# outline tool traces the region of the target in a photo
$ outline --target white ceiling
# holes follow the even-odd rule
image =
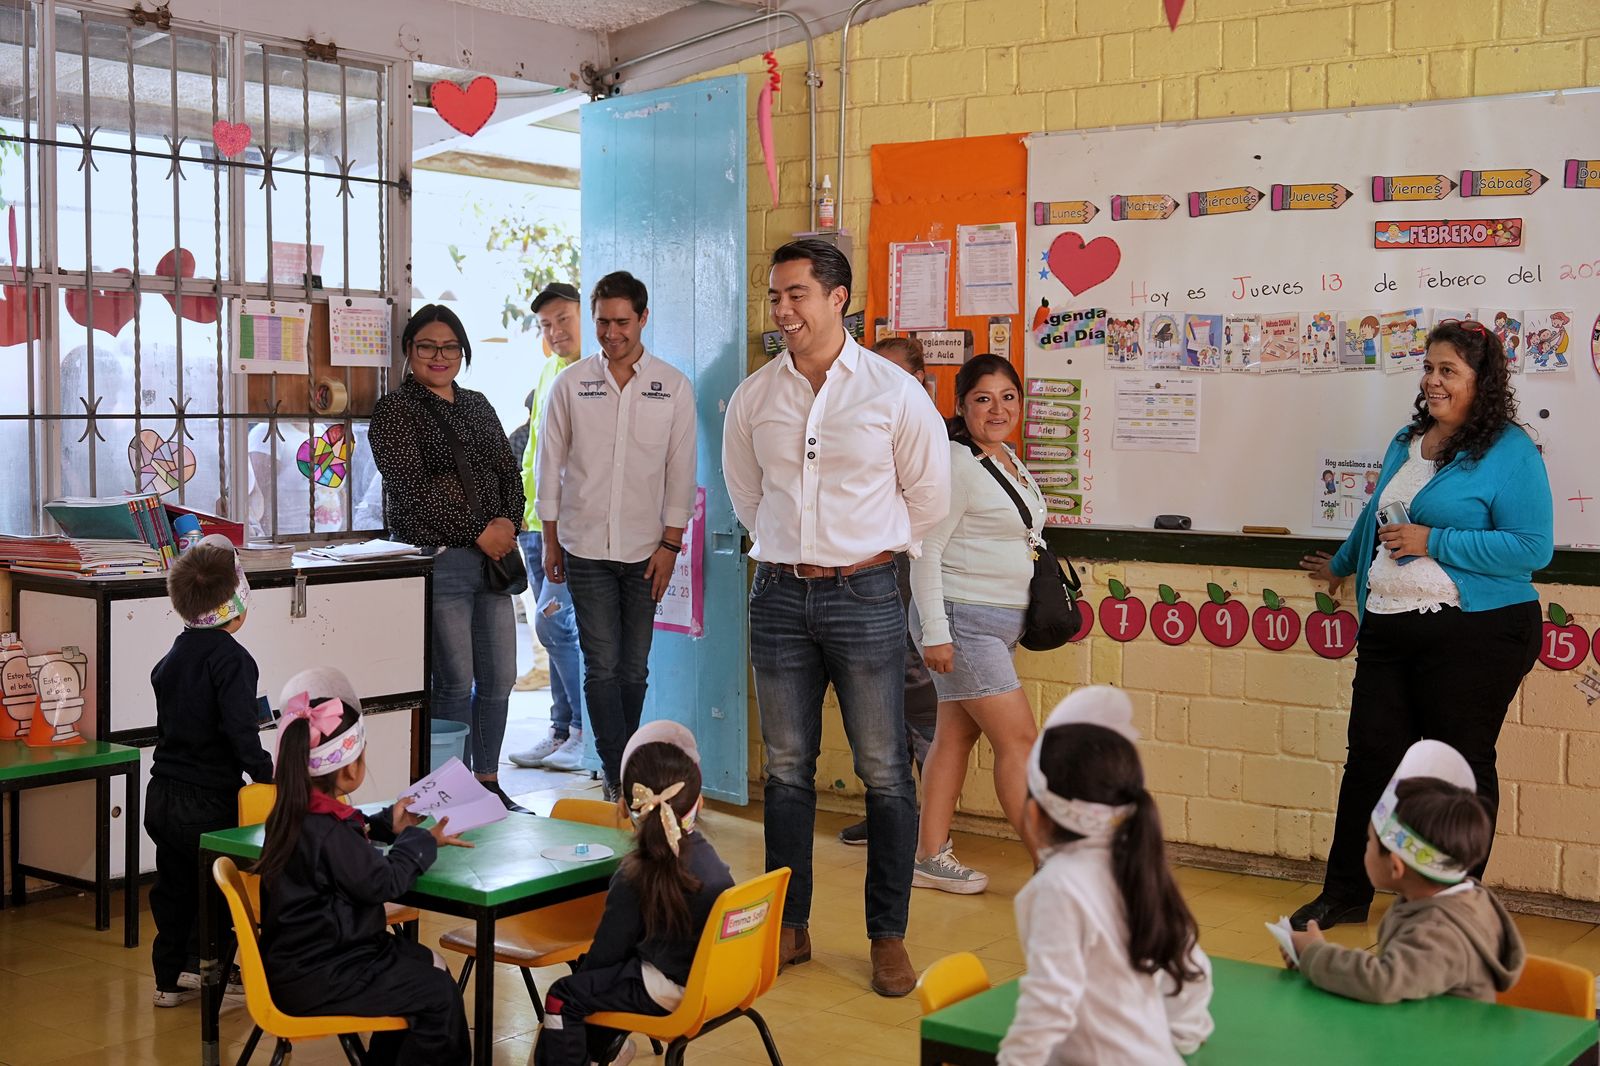
[[[606,33],[646,22],[666,13],[691,5],[699,0],[457,0],[467,6],[542,21],[574,29]]]

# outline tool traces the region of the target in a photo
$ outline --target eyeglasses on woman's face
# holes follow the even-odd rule
[[[463,346],[458,343],[437,344],[432,341],[415,341],[412,346],[412,355],[427,361],[431,361],[437,358],[447,362],[457,362],[461,360],[463,355]]]

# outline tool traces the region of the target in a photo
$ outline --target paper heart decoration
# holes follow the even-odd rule
[[[185,292],[180,310],[175,294],[164,294],[168,303],[185,318],[198,323],[207,324],[217,322],[219,315],[219,301],[213,296],[196,295]],[[187,249],[180,248],[169,252],[159,261],[156,270],[157,276],[191,278],[195,276],[195,260],[193,254]]]
[[[1051,273],[1074,295],[1080,295],[1107,280],[1114,274],[1120,264],[1121,255],[1120,248],[1112,238],[1103,236],[1086,243],[1077,232],[1068,231],[1060,234],[1053,241],[1048,252],[1047,265]]]
[[[0,285],[0,347],[7,347],[41,339],[42,308],[40,290],[32,290],[31,330],[27,312],[28,289],[24,286],[18,285]]]
[[[345,438],[344,425],[331,425],[321,434],[302,443],[297,452],[296,460],[299,471],[310,480],[327,487],[338,488],[347,476],[347,466],[350,455],[350,442]]]
[[[92,290],[70,289],[65,292],[64,302],[69,316],[80,325],[87,326],[90,320],[88,312],[92,305],[94,329],[116,337],[137,311],[138,297],[132,290]],[[119,267],[114,273],[131,277],[131,270]]]
[[[1164,0],[1165,11],[1170,27],[1174,32],[1181,16],[1186,0]]]
[[[129,445],[129,462],[141,492],[154,491],[164,495],[193,478],[197,468],[196,458],[192,450],[177,439],[178,429],[172,439],[164,439],[154,429],[144,429]]]
[[[216,146],[224,157],[233,158],[241,154],[248,146],[253,136],[253,131],[249,125],[242,123],[235,124],[224,120],[218,120],[213,127],[213,139]]]
[[[452,82],[441,81],[434,84],[431,93],[432,105],[441,118],[451,126],[467,136],[475,135],[487,122],[497,108],[498,94],[497,84],[492,77],[481,76],[471,81],[465,91]]]

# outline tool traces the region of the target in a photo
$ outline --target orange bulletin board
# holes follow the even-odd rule
[[[1010,350],[1003,353],[1020,369],[1027,318],[1021,303],[1027,286],[1025,273],[1027,152],[1022,133],[913,143],[875,145],[871,150],[873,201],[868,232],[868,274],[865,339],[869,348],[875,338],[875,320],[888,317],[890,243],[956,239],[956,226],[1006,222],[1017,223],[1019,314],[1011,317]],[[989,351],[989,316],[957,316],[957,262],[952,258],[949,299],[951,315],[947,328],[971,330],[974,355]],[[937,406],[947,416],[953,413],[955,366],[927,368],[937,383]]]

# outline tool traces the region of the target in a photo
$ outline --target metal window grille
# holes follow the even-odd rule
[[[364,417],[387,373],[333,368],[349,394],[368,397],[358,412],[319,417],[287,376],[231,374],[235,303],[241,299],[313,300],[396,295],[394,279],[404,276],[405,189],[394,116],[406,117],[404,73],[381,59],[312,57],[303,45],[177,24],[159,26],[139,16],[49,0],[0,0],[0,215],[8,229],[0,244],[0,435],[0,531],[33,532],[44,527],[43,503],[58,496],[156,490],[166,499],[249,522],[254,535],[306,539],[381,525]],[[338,484],[317,484],[296,461],[335,425],[351,451]],[[219,147],[218,123],[249,125],[249,149],[228,157]]]

